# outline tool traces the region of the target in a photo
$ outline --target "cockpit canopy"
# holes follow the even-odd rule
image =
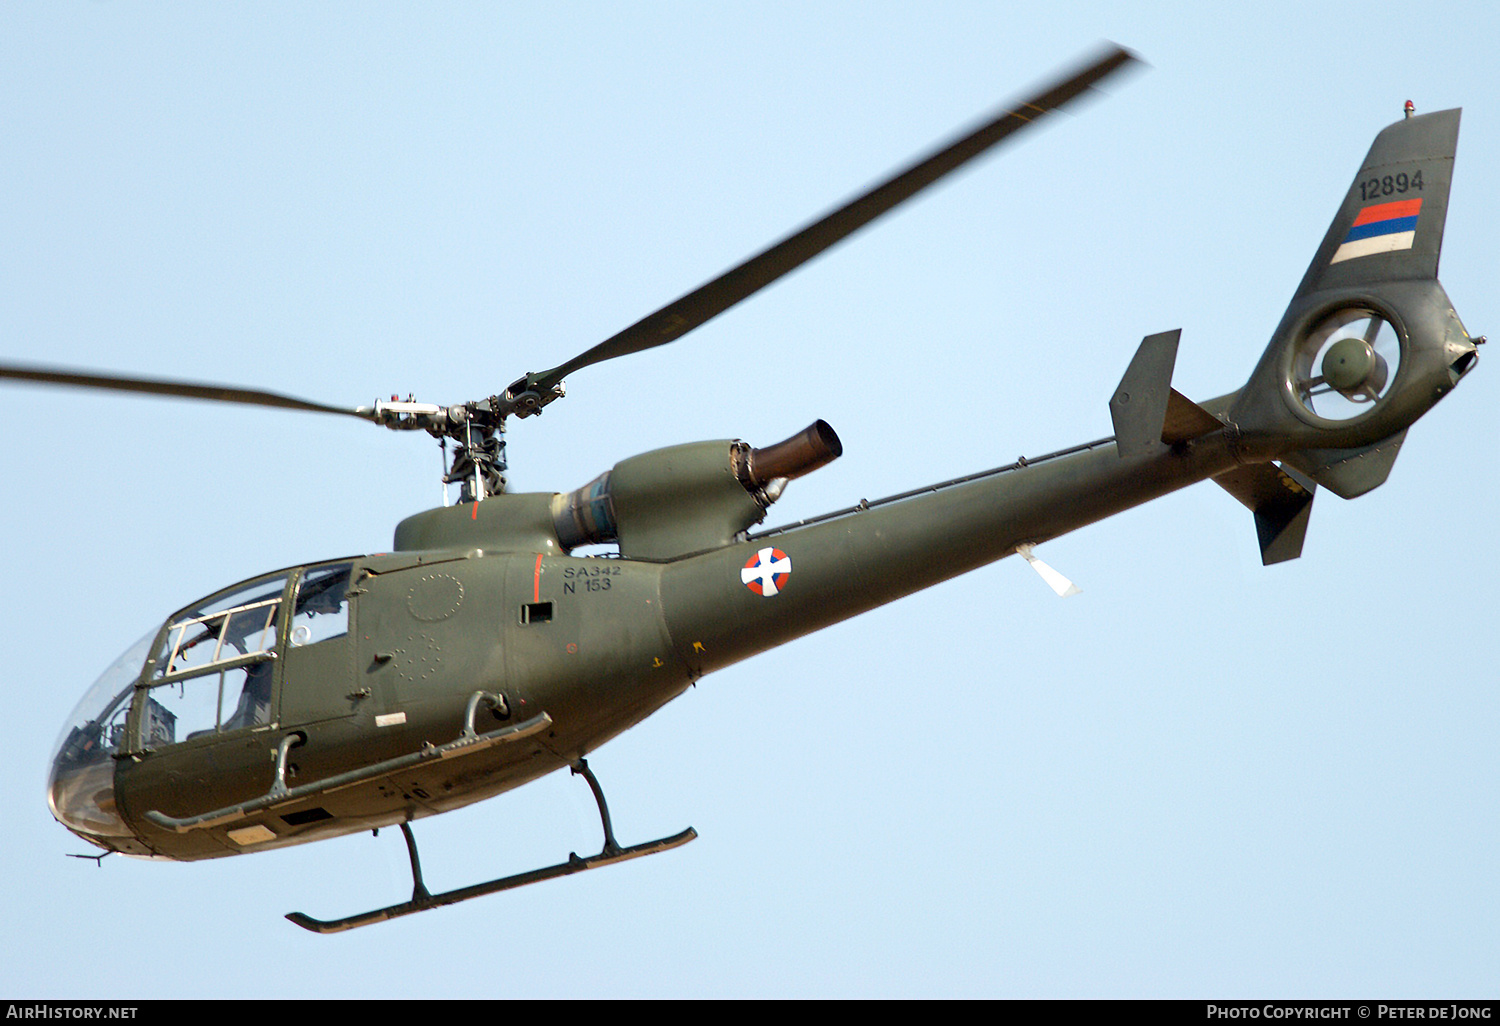
[[[54,816],[73,832],[103,847],[114,849],[134,834],[115,808],[115,754],[152,749],[267,725],[273,721],[273,660],[283,645],[308,645],[348,633],[347,591],[353,563],[345,562],[264,576],[226,589],[180,610],[125,651],[91,687],[70,716],[55,746],[47,793]],[[290,617],[284,615],[289,588],[296,587]]]

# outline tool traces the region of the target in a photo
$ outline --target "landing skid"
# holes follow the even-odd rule
[[[599,783],[582,758],[570,767],[575,775],[583,775],[591,787],[599,809],[605,838],[602,850],[596,855],[581,857],[571,852],[565,862],[434,895],[429,893],[423,882],[415,840],[408,822],[399,823],[407,845],[414,881],[413,895],[410,901],[357,915],[330,921],[316,919],[299,912],[288,913],[285,918],[307,930],[324,934],[340,932],[527,885],[653,854],[682,846],[698,836],[691,826],[680,833],[653,841],[622,848],[615,841],[608,809]]]

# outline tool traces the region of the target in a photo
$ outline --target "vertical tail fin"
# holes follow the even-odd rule
[[[1475,348],[1436,277],[1446,221],[1461,111],[1454,109],[1408,118],[1382,129],[1372,145],[1256,369],[1226,414],[1244,463],[1279,460],[1346,499],[1362,494],[1385,481],[1407,428],[1448,392],[1475,363]]]
[[[1377,136],[1296,293],[1295,300],[1316,292],[1375,284],[1393,280],[1436,279],[1447,210],[1461,111],[1454,109],[1418,116],[1411,116],[1384,129]]]

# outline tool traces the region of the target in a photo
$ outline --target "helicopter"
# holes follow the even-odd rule
[[[488,398],[449,407],[394,399],[350,410],[261,391],[7,366],[0,376],[37,383],[122,390],[355,416],[400,431],[425,431],[455,444],[444,483],[460,487],[459,502],[402,521],[391,553],[315,562],[260,576],[183,607],[125,653],[80,703],[56,749],[48,795],[61,822],[104,850],[184,861],[253,852],[396,824],[404,832],[413,872],[412,901],[339,920],[290,919],[319,933],[342,930],[674,848],[693,840],[692,831],[622,848],[586,755],[718,668],[1011,553],[1035,560],[1034,545],[1200,480],[1214,480],[1252,510],[1265,563],[1298,555],[1317,485],[1351,498],[1383,483],[1408,427],[1475,365],[1475,347],[1435,280],[1459,115],[1452,111],[1407,118],[1381,133],[1248,384],[1236,392],[1197,404],[1170,388],[1178,333],[1148,335],[1109,403],[1116,435],[769,531],[754,530],[788,484],[840,454],[838,436],[821,421],[781,444],[758,449],[735,440],[696,443],[632,457],[570,494],[518,495],[506,491],[504,428],[565,396],[564,379],[589,365],[674,341],[983,151],[1065,104],[1134,59],[1117,49],[729,272],[555,369],[526,375]],[[585,778],[597,802],[605,843],[599,854],[433,896],[423,883],[411,821],[489,797],[566,767]],[[614,559],[571,554],[593,545],[615,546]]]

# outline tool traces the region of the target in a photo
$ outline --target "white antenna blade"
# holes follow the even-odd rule
[[[1066,577],[1044,562],[1034,556],[1034,544],[1018,545],[1016,550],[1036,571],[1058,596],[1064,598],[1081,593],[1081,589]]]

